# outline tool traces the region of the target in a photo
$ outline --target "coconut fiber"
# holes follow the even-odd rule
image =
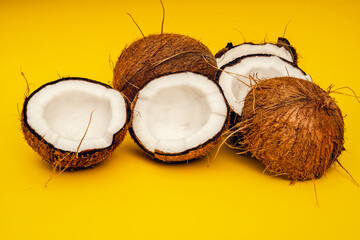
[[[283,175],[293,180],[303,180],[320,178],[338,157],[344,148],[344,123],[341,111],[329,93],[321,89],[318,85],[305,80],[287,77],[281,77],[258,82],[247,95],[241,117],[241,121],[238,125],[241,136],[241,143],[245,150],[260,161],[266,166],[266,170],[277,175]]]

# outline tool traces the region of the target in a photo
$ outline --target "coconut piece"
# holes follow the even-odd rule
[[[221,139],[221,134],[227,128],[228,118],[228,109],[226,101],[218,84],[202,75],[189,72],[183,72],[159,77],[147,83],[139,92],[132,103],[133,119],[130,129],[131,135],[137,144],[153,158],[166,162],[173,162],[186,161],[203,157],[212,150]]]
[[[310,76],[308,75],[294,64],[276,56],[268,55],[259,55],[252,55],[239,58],[233,61],[232,64],[225,65],[222,70],[218,72],[217,78],[231,109],[236,115],[240,115],[244,104],[244,99],[254,83],[253,79],[257,81],[270,78],[286,76],[294,77],[312,81]]]
[[[284,47],[287,51],[291,53],[292,57],[292,63],[297,64],[298,62],[298,55],[296,50],[290,43],[287,39],[283,37],[279,37],[276,45],[280,47]],[[281,57],[280,55],[279,57]]]
[[[214,57],[208,48],[199,41],[190,37],[178,34],[165,33],[161,34],[153,34],[140,39],[134,42],[129,46],[124,49],[119,57],[115,66],[113,78],[113,84],[114,88],[120,91],[131,101],[142,86],[152,79],[168,74],[180,72],[191,72],[198,73],[207,77],[210,79],[214,79],[216,75],[216,62]]]
[[[31,147],[45,160],[58,168],[75,169],[88,167],[98,163],[109,157],[114,150],[122,141],[127,131],[130,120],[129,108],[128,104],[122,95],[117,91],[105,84],[91,80],[82,78],[64,78],[43,85],[26,98],[23,107],[21,119],[21,125],[26,140]]]
[[[238,128],[243,140],[241,142],[247,152],[260,161],[266,166],[266,170],[277,175],[283,175],[293,180],[303,180],[320,178],[338,157],[343,149],[344,139],[344,123],[341,111],[329,94],[312,82],[301,79],[286,77],[258,81],[246,97],[244,106]]]
[[[296,51],[294,47],[290,45],[289,41],[285,38],[278,38],[277,44],[268,43],[258,44],[253,43],[249,42],[250,43],[245,43],[235,46],[231,42],[227,44],[227,46],[221,50],[215,55],[217,63],[218,68],[221,68],[226,65],[239,58],[251,55],[264,54],[277,56],[295,64],[297,64],[297,55]]]

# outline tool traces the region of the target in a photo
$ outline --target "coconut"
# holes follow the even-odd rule
[[[255,54],[240,57],[225,65],[218,71],[216,79],[219,83],[229,104],[231,111],[231,125],[236,124],[239,120],[244,103],[245,98],[255,81],[260,81],[264,79],[287,76],[288,77],[292,77],[304,79],[312,82],[312,78],[308,75],[295,64],[277,56],[266,54]]]
[[[259,81],[246,96],[241,116],[241,121],[237,126],[242,138],[241,143],[244,149],[266,166],[266,170],[277,175],[283,175],[293,180],[303,180],[321,178],[326,171],[337,159],[343,149],[344,139],[344,123],[341,111],[329,93],[321,89],[318,85],[306,80],[288,77],[282,77]]]
[[[21,118],[21,125],[24,136],[28,144],[46,161],[52,164],[54,168],[65,169],[74,169],[90,167],[104,160],[110,156],[115,149],[122,141],[127,131],[130,120],[130,112],[128,103],[120,93],[109,86],[105,84],[84,78],[63,78],[43,85],[26,98],[23,107]]]
[[[216,75],[216,62],[214,56],[206,46],[196,39],[184,35],[167,33],[161,34],[153,34],[140,39],[134,42],[129,46],[124,49],[118,59],[114,69],[113,82],[114,88],[120,91],[131,101],[143,85],[149,81],[160,76],[166,75],[179,72],[194,72],[205,76],[210,79],[214,79]]]
[[[222,49],[215,55],[218,67],[221,68],[226,65],[239,58],[251,55],[264,54],[270,55],[277,56],[290,62],[295,65],[297,65],[297,53],[295,49],[286,38],[279,37],[276,44],[270,43],[266,43],[256,44],[251,42],[247,42],[234,46],[230,41],[226,47]]]
[[[130,129],[130,134],[137,144],[148,154],[152,157],[164,162],[175,162],[186,161],[200,158],[206,156],[216,145],[221,139],[221,135],[227,128],[229,110],[225,98],[218,84],[202,75],[189,72],[183,72],[159,77],[148,82],[142,87],[132,103],[133,120]]]

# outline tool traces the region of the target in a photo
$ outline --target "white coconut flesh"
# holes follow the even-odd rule
[[[140,91],[134,107],[132,124],[133,132],[138,140],[148,151],[153,152],[159,151],[171,154],[181,153],[190,149],[195,148],[211,139],[220,132],[224,125],[227,117],[227,105],[219,87],[214,82],[203,76],[189,72],[184,72],[160,77],[153,80]]]
[[[66,80],[45,86],[33,95],[28,102],[26,111],[27,121],[30,127],[47,142],[51,144],[56,148],[66,151],[79,152],[86,150],[106,148],[112,144],[114,134],[121,130],[126,122],[127,114],[125,102],[121,94],[117,91],[102,85],[82,80]]]
[[[262,44],[253,44],[245,43],[234,47],[230,49],[220,57],[216,59],[218,67],[220,68],[238,58],[239,58],[250,55],[259,54],[267,54],[277,56],[282,58],[290,62],[293,62],[293,57],[291,53],[286,48],[281,46],[281,47],[270,43]]]
[[[294,77],[307,80],[312,81],[311,77],[299,69],[288,62],[276,56],[250,56],[244,58],[238,63],[231,66],[225,67],[219,78],[219,83],[222,89],[230,107],[234,112],[240,115],[244,104],[244,99],[251,88],[251,84],[254,84],[254,81],[250,80],[250,76],[257,80],[267,79],[277,77]]]

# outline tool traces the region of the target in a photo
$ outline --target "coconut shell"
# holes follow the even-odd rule
[[[298,63],[298,55],[296,50],[290,43],[287,39],[283,37],[279,37],[276,45],[280,47],[284,47],[287,51],[291,53],[293,61],[293,62],[296,66]]]
[[[185,162],[191,160],[199,159],[206,156],[211,151],[219,144],[222,138],[221,137],[222,133],[228,128],[228,116],[226,122],[220,132],[210,139],[195,148],[189,149],[183,152],[173,154],[160,151],[156,150],[154,153],[145,148],[135,134],[132,127],[129,128],[129,132],[132,138],[136,144],[148,154],[151,158],[167,163],[181,162]]]
[[[142,144],[138,139],[134,133],[133,128],[129,128],[129,132],[135,143],[139,145],[141,149],[142,149],[152,158],[160,161],[166,163],[174,163],[185,162],[202,158],[208,155],[210,151],[211,151],[220,143],[221,139],[221,133],[227,129],[227,124],[225,124],[221,132],[220,132],[211,139],[202,144],[195,148],[189,149],[183,152],[172,154],[156,150],[154,153],[145,148]]]
[[[215,83],[219,89],[224,98],[225,103],[227,108],[227,113],[224,124],[221,130],[213,137],[205,142],[194,148],[188,149],[185,151],[177,153],[168,153],[157,150],[154,152],[149,151],[142,143],[137,137],[134,131],[131,123],[129,128],[129,132],[134,142],[152,158],[160,161],[165,163],[186,162],[192,160],[199,159],[206,156],[211,151],[221,142],[222,138],[222,134],[227,130],[229,126],[230,114],[229,107],[224,95],[223,94],[219,85]],[[138,95],[137,94],[131,104],[131,112],[133,112],[137,101]],[[142,87],[142,88],[146,87],[149,82]]]
[[[304,180],[320,178],[338,157],[344,148],[344,123],[341,111],[329,93],[321,89],[318,85],[305,80],[287,77],[281,77],[258,82],[247,95],[241,117],[241,121],[238,125],[242,139],[241,143],[245,150],[260,161],[266,166],[266,170],[277,175],[283,175],[293,180]]]
[[[291,55],[293,60],[292,64],[297,65],[298,61],[298,55],[296,49],[290,43],[287,39],[283,37],[279,37],[277,43],[273,45],[277,45],[279,47],[284,47]],[[234,46],[232,42],[228,42],[230,43],[227,43],[226,47],[221,49],[215,54],[215,58],[219,58],[223,56],[226,52],[233,48],[238,47],[236,46],[242,45],[240,44]],[[268,43],[268,42],[258,44],[251,42],[245,42],[241,44],[245,44],[258,45],[264,45]]]
[[[222,56],[228,51],[233,48],[234,48],[233,44],[234,43],[231,42],[227,43],[227,44],[225,48],[223,48],[215,54],[215,58],[220,58]],[[250,44],[252,44],[251,42]]]
[[[86,150],[78,153],[70,151],[66,151],[56,148],[45,140],[28,124],[26,111],[28,102],[34,94],[50,84],[53,84],[59,81],[71,80],[72,79],[87,81],[93,83],[99,84],[108,88],[112,88],[106,84],[83,78],[64,78],[59,80],[51,82],[42,86],[35,91],[28,97],[25,99],[21,116],[21,127],[25,139],[30,147],[42,157],[46,161],[50,163],[54,167],[60,169],[72,170],[90,167],[103,161],[109,157],[115,149],[123,140],[127,132],[131,118],[130,106],[127,100],[125,99],[127,110],[127,118],[126,123],[118,132],[114,134],[112,143],[108,148]]]
[[[207,47],[199,41],[188,36],[178,34],[165,33],[161,34],[153,34],[140,39],[134,42],[123,50],[115,65],[113,77],[113,87],[121,92],[131,101],[143,85],[149,81],[163,75],[181,72],[194,72],[205,76],[210,79],[214,79],[216,75],[216,61],[213,55]]]

